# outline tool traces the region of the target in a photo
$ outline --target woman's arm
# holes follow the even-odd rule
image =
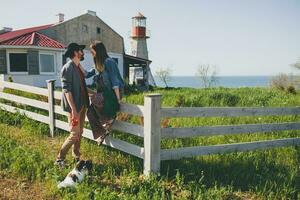
[[[106,64],[106,69],[108,72],[111,84],[112,84],[112,89],[113,89],[115,93],[119,103],[121,102],[120,86],[121,88],[122,86],[119,74],[120,73],[118,69],[117,65],[114,61],[110,61],[110,59]]]
[[[93,68],[88,71],[85,71],[85,78],[87,79],[95,75],[96,74],[96,70]]]
[[[118,100],[119,104],[121,103],[121,97],[119,87],[115,87],[114,90],[115,93]]]
[[[93,90],[89,88],[87,88],[88,94],[90,96],[94,95],[95,94],[97,93]]]
[[[95,75],[96,73],[95,68],[94,67],[89,70],[88,71],[84,69],[81,65],[81,63],[79,66],[84,74],[85,78],[86,79],[87,79]]]

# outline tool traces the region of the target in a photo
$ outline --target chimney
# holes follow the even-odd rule
[[[62,13],[58,13],[60,14],[55,15],[59,17],[59,23],[64,22],[64,14]]]
[[[96,12],[94,11],[89,10],[85,10],[84,14],[88,14],[93,16],[97,16]]]
[[[0,34],[7,33],[7,32],[11,32],[13,29],[9,27],[2,27],[4,28],[0,29]]]

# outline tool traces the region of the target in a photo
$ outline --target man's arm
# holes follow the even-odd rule
[[[74,102],[73,97],[71,92],[67,92],[66,94],[65,92],[65,95],[69,105],[70,105],[71,109],[71,114],[72,118],[78,119],[79,117],[79,115],[76,109],[75,103]]]
[[[73,97],[71,92],[72,90],[72,73],[73,68],[69,66],[67,67],[63,67],[61,73],[61,75],[62,89],[67,100],[67,102],[71,109],[71,112],[72,118],[77,118],[79,117],[77,112]]]

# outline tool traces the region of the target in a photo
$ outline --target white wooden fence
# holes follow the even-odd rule
[[[113,126],[113,129],[144,138],[144,148],[109,136],[105,140],[103,144],[135,156],[144,160],[144,174],[148,174],[151,172],[158,173],[160,170],[160,164],[162,160],[170,160],[201,155],[215,154],[239,151],[245,151],[275,147],[279,147],[295,145],[300,145],[300,138],[290,138],[262,141],[240,143],[204,146],[200,146],[171,149],[161,149],[161,138],[182,138],[200,136],[227,135],[228,134],[244,134],[260,132],[266,132],[290,130],[300,130],[300,122],[295,122],[264,124],[228,125],[224,126],[208,126],[181,128],[161,128],[161,119],[167,117],[201,117],[226,116],[230,117],[235,116],[260,116],[283,115],[296,115],[300,114],[300,107],[272,108],[240,108],[236,107],[216,108],[207,108],[203,107],[195,108],[161,108],[161,94],[151,94],[144,97],[144,106],[122,103],[121,108],[121,112],[144,117],[144,126],[121,121],[116,121]],[[50,130],[50,134],[53,138],[55,127],[69,132],[69,124],[55,118],[55,114],[68,115],[57,105],[55,105],[55,100],[61,100],[61,92],[55,91],[54,80],[47,80],[48,89],[8,82],[4,81],[3,76],[0,75],[0,99],[3,99],[45,110],[49,112],[48,116],[43,115],[2,103],[0,103],[0,108],[13,113],[18,112],[25,114],[28,117],[43,123],[49,124]],[[40,101],[2,92],[4,88],[9,88],[49,97],[47,102]],[[83,137],[93,140],[92,132],[88,129],[84,129]]]

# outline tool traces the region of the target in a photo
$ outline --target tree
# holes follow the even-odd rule
[[[199,65],[196,72],[196,76],[198,76],[199,77],[201,82],[204,87],[205,88],[209,88],[217,84],[218,82],[216,66],[214,65],[204,64],[200,64],[202,65]]]
[[[270,81],[270,85],[273,89],[274,88],[282,90],[285,90],[288,86],[292,84],[291,77],[290,78],[287,74],[282,73],[278,74],[279,75],[273,77]]]
[[[170,78],[172,71],[170,68],[161,68],[156,71],[156,76],[158,76],[160,80],[164,83],[166,87],[168,87],[168,83],[171,79],[171,76]]]
[[[300,69],[300,57],[297,62],[293,64],[290,65],[295,68]],[[299,77],[298,80],[295,80],[295,86],[296,84],[298,88],[300,84],[300,82]]]
[[[298,69],[300,69],[300,57],[299,60],[295,63],[290,65]]]

